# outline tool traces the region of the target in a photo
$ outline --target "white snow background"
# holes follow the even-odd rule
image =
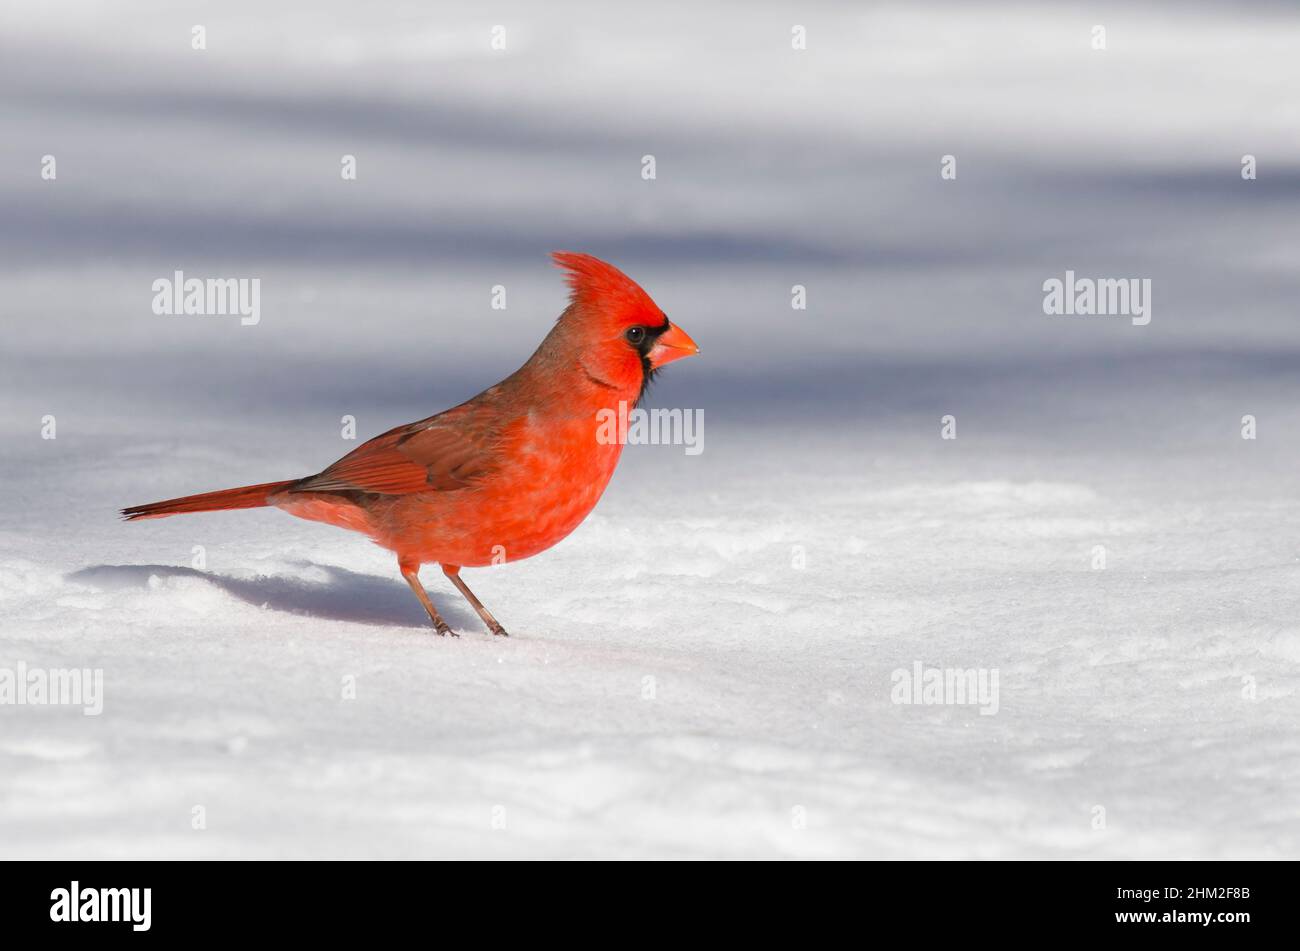
[[[0,13],[0,667],[102,668],[104,710],[0,705],[0,857],[703,856],[770,857],[1296,857],[1300,852],[1300,503],[1298,19],[1285,4],[913,5],[658,4],[630,11],[583,5],[368,4],[155,2],[7,4]],[[604,500],[574,536],[534,559],[465,576],[513,635],[493,640],[433,566],[424,582],[461,639],[436,638],[389,555],[360,537],[266,509],[121,524],[120,506],[315,472],[356,445],[340,439],[340,417],[354,414],[361,439],[467,399],[526,359],[563,305],[563,287],[545,252],[585,249],[621,265],[701,344],[703,355],[666,369],[649,405],[704,410],[704,448],[630,446]],[[1153,279],[1153,322],[1044,316],[1041,283],[1065,272]],[[193,276],[260,277],[263,322],[154,316],[150,284],[178,268]],[[914,664],[999,670],[999,710],[893,704],[891,674]],[[357,155],[358,181],[339,180],[341,155]],[[957,181],[939,179],[943,154],[957,155]],[[508,287],[508,310],[489,308],[492,285]],[[1245,153],[1258,156],[1259,180],[1241,181]],[[808,50],[789,48],[794,23],[807,25]],[[794,283],[808,287],[808,310],[790,310]],[[190,49],[191,25],[207,26],[208,49]],[[1107,51],[1089,48],[1093,24],[1107,26]],[[57,156],[57,181],[38,176],[44,154]],[[656,155],[658,179],[640,179],[642,155]],[[939,439],[943,415],[956,416],[958,439]],[[507,50],[488,48],[495,24],[506,26]]]

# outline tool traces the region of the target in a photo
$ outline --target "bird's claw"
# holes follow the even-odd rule
[[[494,626],[490,627],[491,633],[495,636],[509,637],[508,633],[499,623]]]
[[[457,638],[460,636],[444,621],[435,622],[435,633],[441,636],[445,636],[449,635]]]

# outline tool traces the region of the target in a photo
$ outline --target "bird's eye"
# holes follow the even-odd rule
[[[625,339],[634,346],[638,346],[645,340],[646,334],[645,328],[640,326],[635,326],[628,329],[625,333]]]

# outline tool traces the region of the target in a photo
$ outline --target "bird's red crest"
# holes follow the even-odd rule
[[[555,263],[566,271],[565,278],[571,289],[571,298],[574,304],[597,307],[611,316],[617,315],[631,321],[652,317],[657,324],[663,313],[646,292],[634,281],[613,265],[587,254],[561,251],[551,253]]]

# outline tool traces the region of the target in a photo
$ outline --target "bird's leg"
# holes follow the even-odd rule
[[[442,565],[442,569],[444,573],[453,583],[478,614],[493,635],[500,636],[508,636],[507,632],[469,588],[459,576],[459,566]]]
[[[436,633],[444,636],[449,634],[454,637],[459,637],[437,612],[421,583],[418,576],[419,564],[407,564],[399,563],[399,567],[404,578],[427,612],[434,626]]]

